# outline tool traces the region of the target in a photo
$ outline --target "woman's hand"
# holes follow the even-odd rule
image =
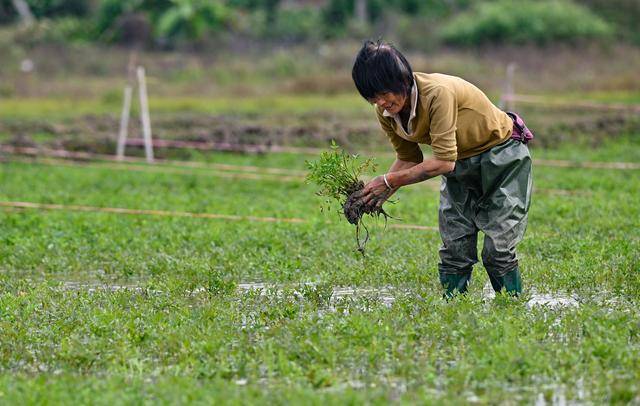
[[[364,188],[354,194],[358,201],[365,206],[374,206],[379,209],[385,201],[393,194],[394,190],[387,187],[386,183],[384,181],[383,176],[377,176],[368,183],[366,184]]]
[[[389,172],[386,176],[391,188],[388,187],[384,180],[383,176],[378,176],[366,184],[364,188],[354,194],[354,198],[361,204],[370,208],[381,208],[382,205],[399,187],[420,182],[442,174],[452,172],[455,168],[455,162],[451,161],[443,161],[435,158],[431,158],[419,163],[414,163],[397,160],[392,166]]]

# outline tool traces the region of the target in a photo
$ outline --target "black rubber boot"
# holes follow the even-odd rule
[[[471,273],[465,274],[458,274],[440,273],[440,281],[445,291],[443,298],[451,298],[459,293],[461,294],[467,292],[467,288],[471,278]]]
[[[496,276],[490,273],[489,274],[490,281],[495,292],[500,292],[505,288],[506,293],[513,296],[519,296],[522,292],[522,284],[520,272],[518,266],[511,271],[502,276]]]

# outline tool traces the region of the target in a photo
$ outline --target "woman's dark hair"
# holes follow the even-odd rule
[[[411,66],[403,55],[393,46],[380,40],[374,42],[367,39],[358,53],[352,71],[352,77],[356,87],[361,95],[367,100],[375,98],[377,95],[388,92],[397,94],[401,94],[405,97],[409,95],[413,84],[413,72]]]

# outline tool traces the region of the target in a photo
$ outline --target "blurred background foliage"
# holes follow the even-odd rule
[[[289,43],[319,42],[328,39],[353,38],[375,35],[383,36],[406,48],[425,49],[441,46],[473,47],[486,44],[536,44],[621,41],[640,45],[640,31],[637,24],[640,19],[640,1],[634,0],[332,0],[25,0],[37,22],[29,28],[25,28],[17,34],[16,41],[64,41],[136,45],[151,49],[204,48],[232,41],[275,41]],[[0,25],[17,25],[20,19],[13,0],[0,0]]]
[[[533,42],[539,44],[573,41],[588,39],[605,39],[610,37],[613,32],[613,27],[601,18],[580,5],[567,2],[551,1],[526,1],[516,2],[509,0],[500,0],[493,2],[478,3],[470,10],[460,14],[450,21],[443,27],[442,36],[445,41],[456,44],[472,46],[487,43],[500,43],[505,42],[522,43]]]

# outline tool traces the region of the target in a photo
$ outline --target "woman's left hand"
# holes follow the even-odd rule
[[[394,189],[389,189],[384,181],[383,176],[377,176],[368,183],[360,191],[356,192],[355,196],[358,200],[358,201],[364,205],[374,205],[379,209],[392,193]]]

